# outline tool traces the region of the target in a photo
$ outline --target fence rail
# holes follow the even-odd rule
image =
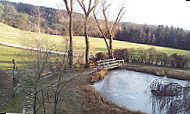
[[[108,69],[107,70],[119,67],[122,67],[124,63],[124,60],[116,60],[115,58],[113,59],[109,59],[101,60],[97,61],[98,65],[97,67],[104,69]]]

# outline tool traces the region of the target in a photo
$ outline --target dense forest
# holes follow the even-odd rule
[[[140,25],[128,23],[124,23],[126,24],[123,24],[122,29],[121,31],[118,31],[115,37],[116,40],[127,41],[131,42],[147,44],[159,46],[175,48],[180,49],[190,50],[190,31],[184,30],[181,28],[176,28],[172,26],[170,27],[161,25],[157,26]]]

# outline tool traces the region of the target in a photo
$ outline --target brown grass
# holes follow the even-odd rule
[[[4,105],[9,99],[11,95],[11,91],[13,87],[13,84],[11,79],[10,76],[9,76],[2,70],[0,70],[0,107]]]
[[[108,71],[106,70],[100,70],[91,74],[90,75],[90,83],[94,83],[100,80],[103,80],[106,75],[107,75]]]
[[[95,90],[94,87],[85,85],[80,87],[79,86],[80,92],[80,100],[82,101],[81,104],[82,108],[81,109],[81,114],[142,114],[142,112],[138,111],[132,111],[122,106],[119,106],[112,102],[108,100],[100,93]]]
[[[114,103],[105,98],[101,93],[96,91],[95,88],[89,85],[89,77],[93,76],[91,75],[94,74],[98,74],[104,76],[107,74],[107,71],[101,70],[100,71],[92,73],[90,75],[87,73],[84,75],[77,77],[77,79],[72,81],[72,83],[69,83],[65,88],[61,96],[63,99],[63,101],[60,101],[59,104],[58,113],[62,113],[81,114],[142,114],[142,112],[138,111],[132,111],[128,109],[125,107],[117,105]],[[79,71],[81,72],[85,72],[87,71]],[[51,113],[51,109],[49,112]],[[88,71],[90,70],[89,68]]]
[[[12,81],[11,80],[10,76],[9,76],[2,70],[0,70],[0,87],[3,88],[9,88]]]
[[[166,75],[168,78],[173,78],[183,80],[190,80],[190,73],[181,72],[173,71],[168,71],[167,70]]]
[[[139,72],[147,73],[152,74],[158,76],[165,76],[169,78],[171,78],[183,80],[190,80],[190,73],[186,72],[175,71],[173,70],[169,70],[165,69],[167,70],[162,69],[154,68],[139,66],[132,66],[126,65],[122,68],[129,70],[131,70]]]
[[[158,76],[165,76],[166,71],[164,70],[149,68],[147,68],[139,66],[125,66],[122,68],[129,70],[133,70],[134,71],[147,73],[152,74]]]

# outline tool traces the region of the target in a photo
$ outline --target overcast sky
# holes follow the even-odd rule
[[[189,29],[190,31],[190,1],[182,0],[123,0],[125,1],[126,9],[126,13],[122,21],[127,22],[132,22],[142,24],[149,24],[158,25],[160,24],[167,25],[171,26],[172,25],[176,27],[182,27],[185,29]],[[56,8],[60,8],[64,7],[63,4],[63,0],[9,0],[15,2],[19,2],[28,3],[36,5],[52,7]],[[119,7],[120,7],[123,2],[122,0],[107,0],[112,3],[112,7],[113,7],[110,12],[114,12],[114,14]],[[75,11],[80,10],[78,6]]]

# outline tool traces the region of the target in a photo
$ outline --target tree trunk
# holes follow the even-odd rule
[[[85,39],[86,47],[85,57],[86,63],[86,68],[89,68],[90,67],[89,62],[89,50],[90,46],[89,43],[88,30],[88,17],[85,17],[85,21],[84,25],[85,23],[84,30]]]
[[[108,53],[110,57],[110,49],[107,41],[105,37],[104,36],[104,41],[105,41],[108,52]]]
[[[112,45],[112,39],[113,41],[111,34],[109,37],[110,47],[108,48],[110,48],[109,52],[110,50],[109,57],[110,58],[114,57],[112,56],[113,52],[112,48],[113,50]]]
[[[73,39],[72,28],[72,12],[70,12],[70,16],[69,14],[70,18],[69,23],[69,33],[70,39],[69,52],[69,63],[70,69],[73,69],[73,66],[72,68],[73,64],[73,46],[71,45],[73,45],[72,41],[73,43]]]
[[[42,97],[42,101],[43,109],[43,114],[46,114],[45,101],[44,91],[41,86]]]
[[[34,95],[33,108],[33,114],[36,114],[36,107],[37,101],[36,103],[37,99],[37,88],[35,84],[35,91]]]
[[[56,114],[57,110],[57,106],[58,100],[57,94],[54,98],[54,114]]]

